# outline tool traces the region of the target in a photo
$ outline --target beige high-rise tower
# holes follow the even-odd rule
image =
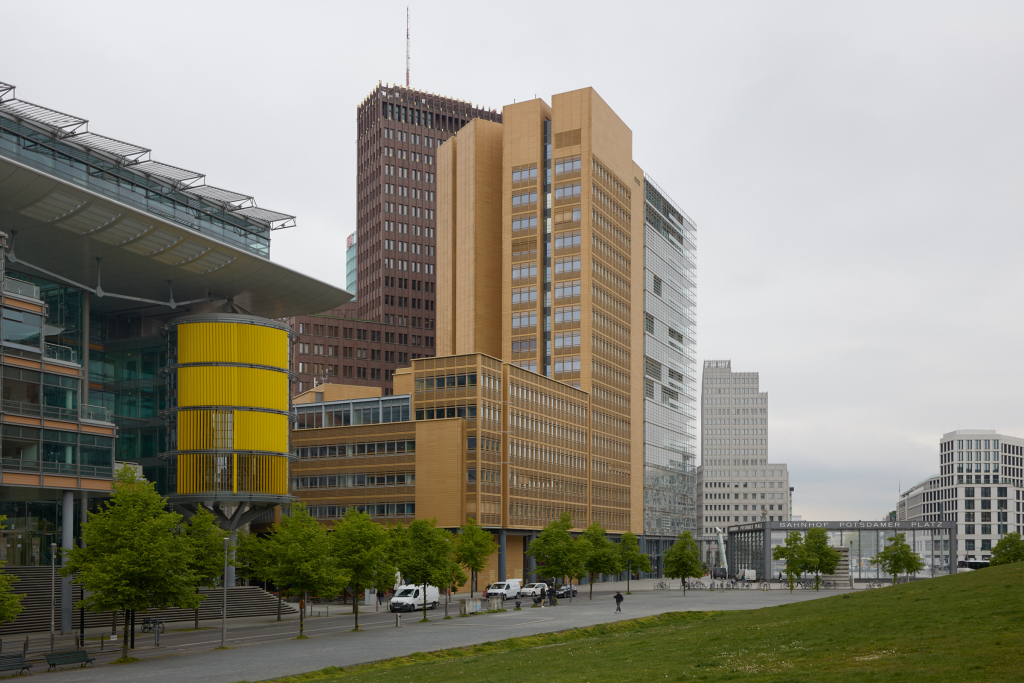
[[[643,351],[643,276],[644,174],[632,159],[632,132],[592,88],[555,95],[550,106],[537,99],[504,107],[501,123],[475,120],[438,149],[438,251],[437,255],[438,357],[483,352],[531,372],[563,382],[590,394],[586,439],[589,522],[598,521],[611,532],[643,533]],[[523,446],[511,405],[503,414],[504,454]],[[502,462],[502,481],[516,477],[510,460]],[[558,405],[542,406],[542,410],[558,413]]]

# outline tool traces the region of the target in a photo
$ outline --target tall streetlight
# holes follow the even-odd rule
[[[226,647],[226,624],[227,602],[227,579],[228,557],[228,553],[230,541],[229,537],[224,537],[223,541],[224,553],[223,595],[222,623],[221,644],[221,648]]]
[[[51,645],[53,641],[55,632],[55,560],[57,544],[55,543],[50,543],[51,557],[51,610],[50,631]]]

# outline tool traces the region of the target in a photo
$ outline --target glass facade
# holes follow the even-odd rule
[[[352,233],[347,239],[346,264],[346,289],[355,295],[357,286],[357,257],[358,253],[357,246],[356,234]],[[351,300],[355,302],[355,297]]]
[[[674,537],[686,530],[696,531],[696,419],[697,392],[695,339],[696,331],[695,307],[696,226],[650,178],[645,177],[645,231],[644,352],[645,356],[644,429],[644,529],[646,535]]]
[[[143,467],[143,476],[156,483],[160,493],[167,493],[167,466],[157,456],[166,449],[167,427],[159,412],[166,408],[166,379],[159,371],[166,364],[167,339],[159,334],[159,322],[140,317],[103,315],[94,312],[90,315],[89,336],[90,345],[89,360],[90,403],[105,408],[118,428],[116,460],[134,462]]]
[[[769,522],[770,544],[765,548],[765,532],[763,523],[743,525],[729,531],[726,543],[726,552],[730,576],[736,576],[748,569],[756,570],[759,578],[764,577],[765,561],[770,563],[770,577],[776,578],[785,571],[785,561],[772,559],[771,552],[776,546],[785,545],[786,536],[792,531],[806,532],[809,527],[825,528],[833,548],[847,548],[850,574],[853,581],[885,580],[892,579],[870,560],[889,544],[896,533],[904,533],[906,541],[925,563],[925,568],[910,578],[928,578],[950,574],[950,543],[955,539],[955,524],[951,522],[905,523],[901,526],[883,526],[887,523],[855,522],[787,522],[785,528]],[[716,536],[698,536],[702,559],[709,566],[716,566],[719,546]],[[878,528],[857,528],[871,525]]]
[[[337,401],[294,406],[297,419],[296,429],[307,429],[325,427],[364,425],[409,421],[411,400],[409,394],[400,396],[369,399],[356,399],[348,401]],[[422,415],[416,419],[424,419]]]
[[[0,154],[31,167],[93,191],[99,194],[169,220],[265,258],[269,258],[270,240],[269,230],[238,215],[203,201],[199,197],[181,192],[83,149],[8,119],[0,117]]]

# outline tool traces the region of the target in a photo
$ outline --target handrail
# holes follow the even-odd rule
[[[81,418],[83,419],[106,422],[112,422],[109,409],[103,406],[98,406],[86,404],[81,405]]]
[[[3,279],[3,287],[4,291],[10,292],[18,295],[40,300],[40,288],[32,283],[17,279],[5,276]]]
[[[50,359],[78,364],[76,349],[63,345],[54,344],[46,342],[44,345],[44,356]]]

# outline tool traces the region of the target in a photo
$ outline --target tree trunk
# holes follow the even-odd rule
[[[195,630],[199,630],[199,607],[197,606],[194,611],[194,626]],[[196,588],[196,593],[199,594],[199,587]]]
[[[304,618],[306,605],[305,598],[305,592],[303,592],[300,597],[300,637],[304,635]]]
[[[631,570],[627,568],[627,594],[631,593],[630,592],[630,586]]]
[[[359,631],[359,621],[358,598],[358,593],[360,590],[360,586],[355,586],[356,594],[354,601],[353,609],[354,619],[355,617],[354,631]]]
[[[282,610],[282,599],[281,592],[279,589],[278,594],[278,598],[277,621],[282,621],[282,616],[281,614]]]
[[[476,575],[477,577],[476,571],[471,569],[470,585],[471,591],[471,600],[474,596],[474,589],[476,581]]]
[[[128,633],[129,629],[129,620],[128,611],[124,609],[123,641],[122,646],[122,658],[127,660],[128,654],[129,637]]]
[[[589,599],[592,600],[593,587],[594,581],[594,575],[590,574],[589,578],[590,582],[589,593]]]
[[[422,597],[423,603],[423,620],[427,622],[427,613],[426,615],[427,607],[427,585],[425,582],[423,585],[423,593]]]

